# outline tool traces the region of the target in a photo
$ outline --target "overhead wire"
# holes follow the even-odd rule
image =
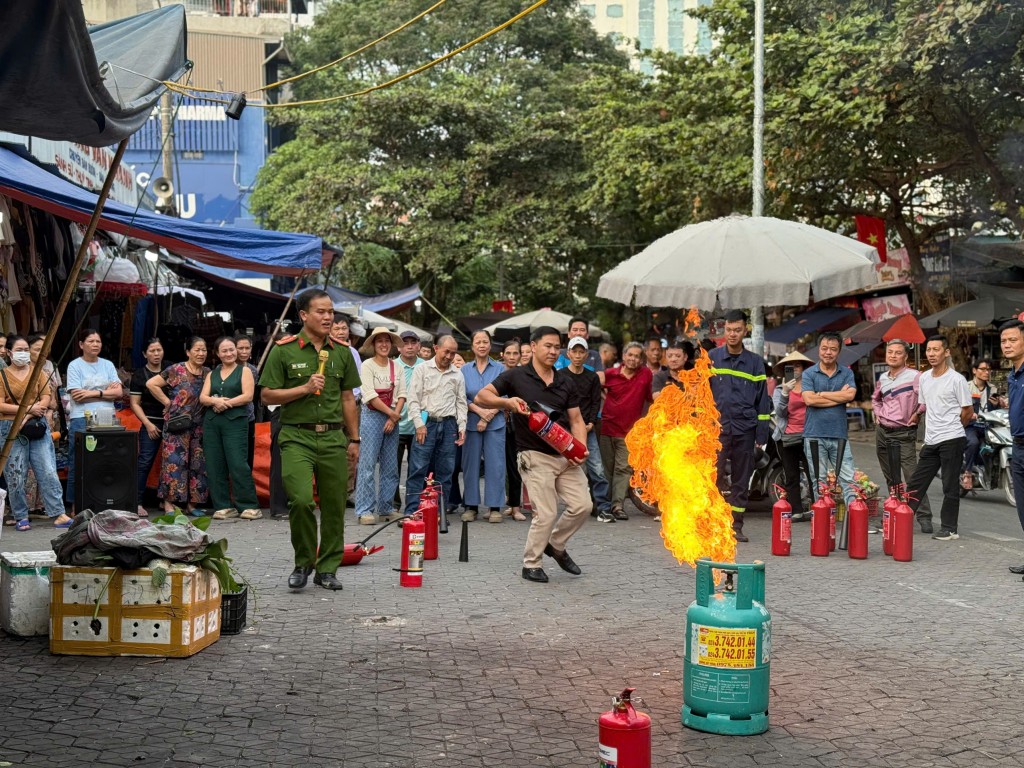
[[[248,106],[265,109],[279,109],[326,104],[366,95],[392,86],[430,69],[458,55],[497,34],[545,5],[550,0],[538,0],[532,5],[485,33],[455,49],[420,66],[387,81],[352,92],[336,96],[281,103],[268,103],[252,102]],[[171,81],[163,83],[172,91],[201,100],[224,104],[230,104],[229,100],[214,98],[190,93]],[[207,89],[206,92],[216,92]]]
[[[420,20],[446,3],[449,0],[439,0],[436,3],[394,29],[355,50],[327,63],[296,75],[262,86],[246,93],[255,93],[267,91],[304,78],[336,66],[387,40]],[[192,86],[187,90],[198,93],[206,93],[229,94],[230,92],[219,89],[211,89]],[[181,87],[171,81],[162,81],[165,86],[170,87],[174,86]]]

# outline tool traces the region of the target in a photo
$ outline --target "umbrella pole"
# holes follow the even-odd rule
[[[62,320],[65,311],[77,290],[80,273],[88,252],[89,245],[97,229],[99,220],[128,143],[129,139],[125,138],[118,145],[95,205],[72,267],[68,274],[61,297],[50,323],[39,355],[30,373],[26,392],[31,393],[36,385],[51,351],[53,342]],[[30,405],[30,397],[22,397],[12,423],[12,427],[0,453],[0,472],[4,470],[16,437]]]

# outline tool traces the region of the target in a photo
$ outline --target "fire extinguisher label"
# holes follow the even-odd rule
[[[792,511],[782,513],[781,518],[781,539],[787,543],[792,544]]]
[[[409,539],[409,549],[407,570],[412,571],[419,571],[423,570],[425,533],[411,533]]]
[[[754,668],[757,664],[757,629],[729,629],[692,624],[691,663],[704,666],[724,668]]]
[[[617,748],[599,744],[599,768],[616,768],[618,765],[618,753]]]

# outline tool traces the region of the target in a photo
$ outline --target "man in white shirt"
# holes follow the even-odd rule
[[[451,335],[440,336],[434,348],[436,356],[413,369],[408,390],[407,410],[415,428],[415,435],[411,445],[404,512],[410,516],[417,508],[429,468],[433,462],[435,480],[442,485],[442,498],[448,499],[455,463],[456,446],[463,445],[468,414],[468,407],[464,377],[452,363],[458,351],[457,343]]]
[[[911,497],[910,506],[916,511],[937,471],[941,470],[943,499],[940,515],[941,529],[932,538],[943,542],[959,539],[957,531],[960,499],[959,474],[966,444],[965,425],[969,423],[973,415],[972,397],[966,379],[951,367],[948,342],[944,336],[932,336],[927,340],[926,355],[931,370],[922,374],[919,380],[921,404],[913,421],[916,425],[921,413],[926,413],[924,445],[914,472],[908,484]]]
[[[405,389],[408,393],[411,382],[413,370],[427,361],[419,357],[421,340],[415,332],[407,329],[400,334],[402,343],[400,347],[400,355],[395,361],[397,369],[401,371],[404,378]],[[411,456],[411,448],[415,432],[415,428],[409,413],[408,404],[403,406],[399,426],[398,469],[400,474],[404,456]],[[398,488],[396,489],[394,504],[395,511],[403,509],[402,502]]]

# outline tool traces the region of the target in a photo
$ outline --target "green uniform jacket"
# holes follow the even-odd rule
[[[324,373],[326,380],[325,387],[319,396],[310,394],[281,406],[281,425],[310,424],[336,424],[342,422],[341,392],[359,387],[361,382],[349,346],[328,337],[323,347],[329,354]],[[317,349],[302,330],[298,335],[282,339],[271,349],[259,382],[261,387],[267,389],[290,389],[304,385],[318,370],[320,364]]]

